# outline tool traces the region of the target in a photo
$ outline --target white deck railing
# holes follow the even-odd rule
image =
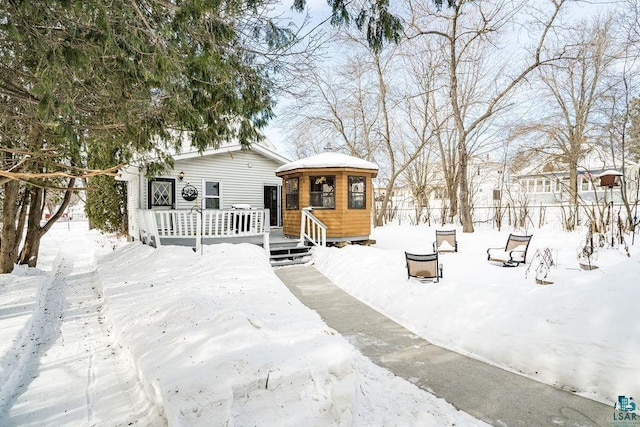
[[[306,239],[316,246],[326,246],[326,234],[327,226],[311,213],[312,209],[310,208],[304,208],[301,212],[301,232],[300,239],[303,243]]]
[[[234,209],[212,210],[207,209],[203,210],[198,209],[182,210],[154,210],[138,209],[138,215],[141,238],[145,243],[154,243],[157,247],[161,246],[161,239],[196,238],[196,246],[200,247],[202,238],[218,238],[263,235],[269,235],[269,209],[254,209],[240,210]],[[265,249],[268,249],[268,239]]]

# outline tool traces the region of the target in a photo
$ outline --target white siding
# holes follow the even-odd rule
[[[134,176],[126,183],[127,187],[127,201],[128,223],[128,232],[130,237],[136,240],[140,238],[138,227],[138,217],[137,213],[139,208],[139,197],[140,179],[138,175]]]
[[[221,154],[176,161],[173,171],[161,177],[176,179],[176,209],[189,209],[195,206],[200,206],[203,190],[202,186],[203,180],[214,181],[219,181],[221,185],[222,203],[221,208],[226,209],[235,204],[249,204],[254,208],[264,208],[264,185],[281,185],[281,179],[275,175],[275,170],[282,164],[255,151],[234,151]],[[198,199],[190,202],[184,200],[181,195],[182,189],[189,184],[195,187],[198,191]],[[145,184],[141,198],[142,206],[147,209],[147,187]],[[177,180],[177,176],[180,171],[185,172],[183,181]]]

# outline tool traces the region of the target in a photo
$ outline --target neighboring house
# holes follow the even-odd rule
[[[390,199],[390,208],[406,209],[413,208],[415,204],[411,189],[408,185],[401,186],[394,186]],[[383,200],[386,193],[386,187],[378,187],[380,186],[374,188],[374,195],[377,202],[379,203]]]
[[[468,182],[473,206],[483,208],[492,206],[503,197],[503,193],[508,177],[508,172],[504,176],[504,165],[473,155],[469,160],[468,167]],[[440,209],[447,198],[446,185],[440,164],[430,165],[431,171],[428,180],[426,189],[429,200],[429,206],[433,209]],[[412,209],[416,206],[410,185],[406,183],[402,186],[395,187],[392,194],[392,205],[401,209]],[[377,197],[384,196],[385,190],[381,188],[376,188]]]
[[[247,151],[239,144],[230,143],[200,153],[186,150],[173,156],[175,161],[173,169],[163,175],[147,178],[144,165],[130,165],[116,178],[127,182],[128,211],[129,219],[129,235],[134,239],[142,239],[139,216],[144,210],[159,211],[180,211],[201,212],[217,210],[242,209],[269,209],[269,226],[282,226],[281,199],[281,179],[275,175],[275,169],[290,161],[275,152],[275,148],[266,141],[259,144],[254,144]]]
[[[575,220],[577,225],[589,216],[588,212],[596,205],[601,205],[612,202],[617,212],[622,204],[622,189],[625,188],[628,200],[632,205],[637,202],[638,164],[627,162],[623,166],[620,159],[615,159],[602,150],[592,146],[578,164],[577,173],[577,189],[578,203],[581,208],[577,210]],[[539,223],[553,221],[566,221],[568,213],[564,210],[571,204],[570,182],[570,173],[565,165],[556,163],[551,156],[546,159],[541,159],[522,169],[515,176],[515,187],[520,196],[520,203],[527,206],[530,218],[534,218]],[[619,174],[619,185],[611,187],[602,187],[600,176],[604,174]]]
[[[527,204],[529,215],[533,218],[539,219],[541,209],[562,218],[562,206],[567,206],[570,201],[569,184],[569,172],[565,166],[553,162],[550,158],[530,160],[527,166],[516,171],[512,170],[512,165],[495,162],[483,157],[473,156],[469,159],[468,170],[468,181],[474,218],[478,221],[490,221],[495,216],[496,206],[518,208]],[[626,162],[623,169],[621,160],[612,158],[602,151],[593,146],[579,164],[577,188],[580,203],[584,206],[613,201],[616,206],[621,203],[621,187],[601,187],[599,175],[605,172],[625,173],[619,181],[625,186],[630,203],[636,203],[638,188],[638,164]],[[429,207],[432,212],[437,213],[446,201],[445,184],[443,176],[437,165],[433,169],[428,181]],[[415,201],[409,185],[394,187],[391,199],[391,207],[398,209],[398,215],[402,214],[411,216],[415,210]],[[381,199],[385,193],[385,188],[375,188],[376,200]]]
[[[510,172],[504,163],[491,161],[488,157],[484,160],[479,157],[473,156],[469,160],[468,167],[469,175],[468,179],[471,198],[471,203],[474,208],[487,208],[495,206],[500,200],[504,204],[507,198],[505,194],[509,186]]]
[[[577,173],[577,187],[579,200],[585,204],[610,202],[612,197],[615,204],[621,203],[621,186],[610,188],[600,186],[599,176],[604,173],[614,171],[624,175],[620,181],[624,184],[629,195],[635,195],[637,182],[638,165],[630,162],[626,162],[624,169],[620,160],[612,158],[594,148],[580,162]],[[530,166],[519,171],[516,175],[519,191],[526,196],[527,202],[534,206],[538,205],[549,206],[564,204],[570,201],[570,176],[566,166],[556,164],[551,160],[540,165]]]

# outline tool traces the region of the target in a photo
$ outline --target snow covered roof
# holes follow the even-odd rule
[[[241,151],[247,149],[238,143],[233,144],[229,143],[222,144],[217,148],[213,148],[207,149],[201,153],[192,147],[190,151],[186,151],[172,156],[175,160],[181,160],[206,156],[230,152]],[[262,154],[282,164],[288,162],[289,160],[261,143],[255,143],[250,146],[249,150]]]
[[[178,152],[171,153],[175,155],[197,152],[197,148],[192,146],[191,137],[189,132],[182,132],[181,139],[181,147]],[[259,141],[252,144],[252,146],[259,146],[267,149],[274,152],[276,151],[276,148],[266,136],[259,131],[258,132],[262,135],[263,139]],[[232,139],[219,141],[218,148],[222,148],[233,147],[241,145],[237,137]],[[203,150],[206,151],[211,150],[211,148]]]
[[[610,169],[605,171],[604,171],[599,174],[598,177],[611,176],[621,176],[623,175],[622,172],[615,170]]]
[[[237,138],[219,141],[217,147],[208,147],[200,153],[196,147],[192,146],[190,133],[185,131],[181,132],[175,131],[169,131],[180,140],[178,146],[174,146],[174,141],[166,141],[156,137],[154,144],[162,151],[170,155],[173,159],[178,160],[201,157],[222,153],[238,151],[249,149],[260,153],[275,160],[281,164],[285,164],[291,160],[279,154],[277,149],[264,134],[262,140],[252,143],[249,148],[243,146]],[[138,167],[143,167],[148,161],[158,159],[154,153],[142,153],[138,158],[131,162],[131,165]]]
[[[585,152],[578,162],[579,168],[585,169],[591,172],[614,168],[615,164],[619,169],[623,163],[621,158],[614,157],[606,150],[594,144],[590,144],[585,148]],[[555,174],[568,172],[568,166],[558,161],[558,154],[557,149],[554,154],[545,156],[538,156],[529,159],[524,167],[516,171],[516,176],[544,175],[548,174],[552,175]],[[626,169],[633,168],[635,164],[627,158],[624,163]]]
[[[281,166],[276,171],[276,173],[281,172],[304,168],[308,169],[317,168],[333,168],[340,167],[360,169],[378,170],[379,169],[377,165],[371,162],[355,157],[341,153],[331,152],[326,152],[320,154],[294,161]]]

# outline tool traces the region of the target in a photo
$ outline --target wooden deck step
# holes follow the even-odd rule
[[[311,252],[310,254],[311,247],[303,245],[299,245],[296,243],[283,243],[279,244],[271,245],[270,250],[270,261],[272,266],[276,267],[281,266],[301,264],[307,263],[311,258]]]

